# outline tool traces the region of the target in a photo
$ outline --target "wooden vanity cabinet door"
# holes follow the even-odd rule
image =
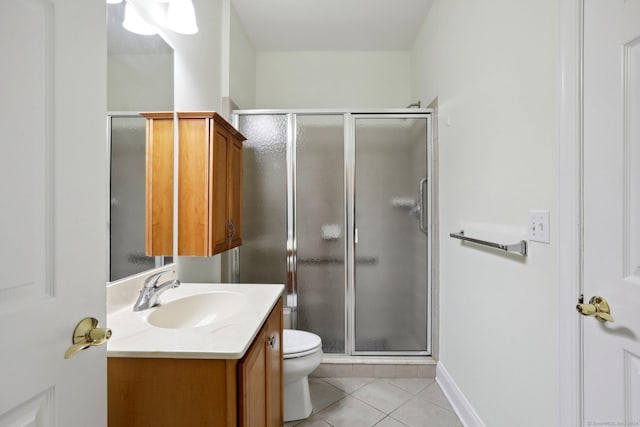
[[[266,371],[267,371],[267,427],[279,427],[283,425],[283,386],[283,352],[282,333],[283,327],[282,304],[283,303],[279,302],[264,327],[267,338]]]
[[[267,394],[266,382],[267,374],[265,362],[266,344],[263,334],[260,334],[256,339],[240,365],[239,372],[240,392],[239,405],[240,416],[239,419],[241,427],[259,427],[266,426],[267,402]]]
[[[244,427],[282,427],[283,421],[282,339],[282,303],[278,302],[249,350],[238,366],[239,372],[239,426]]]
[[[173,256],[173,195],[174,131],[173,112],[155,112],[153,113],[140,113],[147,119],[146,128],[145,203],[146,226],[145,238],[145,252],[147,256]]]

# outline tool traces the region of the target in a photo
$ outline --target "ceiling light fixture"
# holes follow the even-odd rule
[[[195,12],[192,0],[169,0],[166,24],[167,28],[177,33],[188,35],[197,33],[198,31]]]
[[[142,35],[152,35],[157,34],[157,28],[153,25],[146,21],[128,1],[125,5],[124,18],[122,25],[126,29],[131,32]]]
[[[122,0],[106,0],[106,3],[109,4],[118,4],[122,2]]]

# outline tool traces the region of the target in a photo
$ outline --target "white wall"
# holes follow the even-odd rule
[[[107,111],[156,111],[173,109],[173,54],[169,53],[161,54],[110,54],[107,61],[108,67],[107,73],[108,81],[107,86],[108,90]]]
[[[256,51],[236,13],[235,9],[231,6],[230,11],[230,50],[229,95],[237,107],[243,109],[250,109],[255,107],[256,101]]]
[[[181,35],[168,31],[163,32],[163,36],[175,48],[175,108],[179,111],[216,111],[220,109],[220,105],[222,93],[221,81],[222,71],[222,0],[193,0],[199,31],[196,35]]]
[[[436,0],[415,44],[412,55],[412,95],[427,105],[437,96],[439,101],[440,199],[441,270],[440,283],[440,360],[488,427],[557,425],[558,403],[558,309],[556,203],[557,124],[556,113],[557,1],[541,0],[537,2]],[[473,232],[496,238],[495,228],[505,225],[511,229],[505,233],[514,241],[526,235],[527,212],[531,209],[549,209],[551,213],[551,244],[531,243],[529,257],[522,259],[475,248],[448,237],[450,233],[466,226],[469,236]]]
[[[263,51],[257,53],[256,68],[256,108],[312,108],[357,107],[383,108],[404,107],[412,102],[410,90],[410,52],[394,51],[295,51],[279,52]]]

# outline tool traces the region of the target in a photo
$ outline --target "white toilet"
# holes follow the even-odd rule
[[[312,411],[308,379],[308,375],[318,367],[322,360],[322,343],[320,337],[310,332],[288,329],[283,330],[283,369],[284,391],[284,422],[308,418]]]

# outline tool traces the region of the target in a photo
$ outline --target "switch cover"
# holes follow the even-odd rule
[[[529,240],[546,243],[550,243],[549,216],[549,211],[545,210],[533,210],[529,212],[528,230]]]

